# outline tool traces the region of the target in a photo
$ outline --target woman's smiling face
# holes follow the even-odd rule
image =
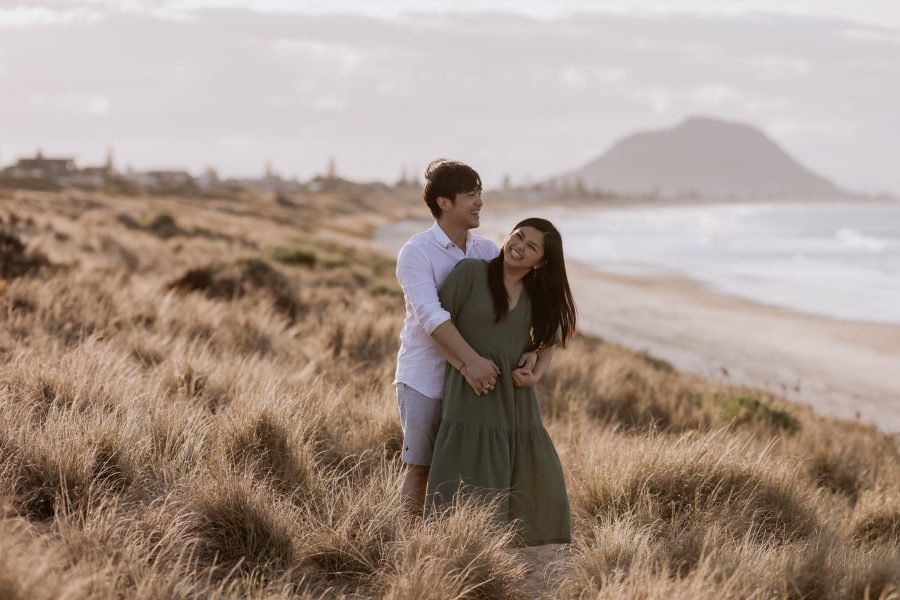
[[[544,262],[544,234],[534,227],[524,226],[513,231],[507,238],[503,245],[504,257],[504,263],[513,267],[530,269],[543,266]]]

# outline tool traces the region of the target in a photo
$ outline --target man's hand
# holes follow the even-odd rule
[[[539,378],[535,376],[532,370],[521,367],[512,372],[512,377],[515,388],[528,388],[533,386],[538,382]]]
[[[526,352],[521,355],[517,363],[517,367],[526,369],[529,371],[533,371],[536,363],[538,359],[538,355],[537,351],[529,351],[531,352]]]
[[[465,364],[461,371],[462,374],[477,395],[483,395],[489,393],[496,385],[497,378],[501,372],[494,362],[481,356],[475,359]]]

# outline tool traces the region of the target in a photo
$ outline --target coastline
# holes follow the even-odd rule
[[[900,325],[849,321],[803,313],[716,293],[691,280],[667,276],[608,273],[572,260],[567,261],[571,284],[579,307],[580,330],[669,361],[677,369],[704,377],[766,389],[796,403],[808,405],[820,414],[872,424],[889,433],[900,431],[900,372],[895,368],[900,351]],[[380,252],[393,257],[409,236],[409,231],[397,225],[375,228],[371,238]],[[500,238],[523,212],[519,210],[495,210],[477,232],[488,238]],[[407,224],[412,232],[423,229],[427,221]],[[559,207],[552,210],[578,211],[577,207]]]

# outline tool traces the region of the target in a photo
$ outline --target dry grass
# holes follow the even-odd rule
[[[220,199],[106,197],[87,194],[19,192],[0,199],[2,267],[0,292],[0,598],[264,598],[375,597],[402,598],[898,598],[900,586],[900,444],[870,427],[827,420],[758,390],[723,386],[679,373],[662,361],[581,335],[559,356],[540,390],[545,418],[564,464],[573,511],[574,542],[547,565],[533,565],[513,543],[513,533],[491,521],[491,507],[468,501],[424,524],[407,525],[400,512],[400,432],[391,384],[403,307],[390,262],[373,255],[359,237],[381,214],[404,209],[388,199],[344,196]]]

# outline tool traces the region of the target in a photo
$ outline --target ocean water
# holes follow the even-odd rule
[[[601,271],[635,274],[673,275],[693,280],[712,290],[762,303],[814,314],[859,321],[900,323],[900,203],[808,203],[800,204],[745,204],[589,209],[551,209],[541,212],[562,230],[566,255]]]
[[[553,221],[563,234],[566,256],[600,271],[638,275],[665,275],[690,279],[713,291],[761,303],[834,318],[880,323],[900,323],[900,203],[828,203],[790,204],[724,204],[619,208],[529,208],[526,216],[542,216]],[[376,231],[376,241],[395,253],[408,237],[431,226],[431,220],[402,221]],[[499,242],[520,215],[491,211],[489,205],[482,217],[480,233]]]

